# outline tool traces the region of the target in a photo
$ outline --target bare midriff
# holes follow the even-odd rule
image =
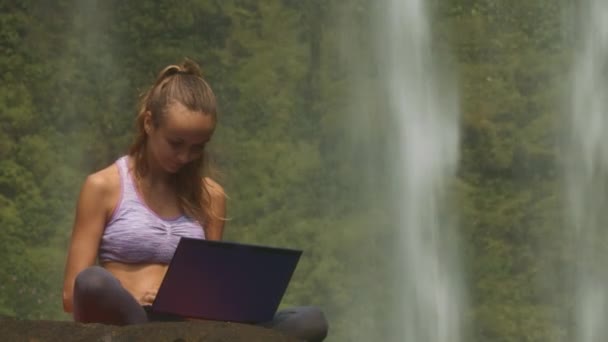
[[[162,264],[126,264],[115,262],[106,262],[101,265],[116,277],[124,288],[139,302],[141,298],[146,292],[157,291],[168,269],[168,265]]]

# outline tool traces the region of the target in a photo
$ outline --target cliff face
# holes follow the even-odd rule
[[[294,342],[298,340],[269,329],[247,325],[225,322],[202,321],[192,322],[172,322],[152,323],[122,327],[97,324],[83,324],[64,321],[37,321],[19,320],[8,317],[0,317],[0,341],[54,342],[73,341],[125,342],[139,341],[198,342],[208,341],[217,342],[275,342]]]

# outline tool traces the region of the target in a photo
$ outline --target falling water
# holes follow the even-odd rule
[[[574,314],[575,328],[573,333],[575,341],[586,342],[606,341],[608,337],[608,325],[605,318],[608,313],[608,267],[601,262],[606,258],[608,249],[608,108],[608,4],[605,0],[581,1],[580,14],[580,40],[581,46],[575,60],[571,91],[573,95],[568,140],[566,179],[568,210],[573,235],[576,270],[574,274]]]
[[[448,189],[455,174],[458,161],[458,106],[455,90],[447,75],[441,72],[437,57],[433,55],[427,0],[386,0],[379,2],[374,23],[378,46],[375,57],[387,107],[386,120],[391,123],[390,131],[386,132],[390,141],[388,156],[393,191],[391,200],[395,205],[394,223],[398,228],[395,265],[393,269],[396,278],[395,309],[389,335],[390,341],[441,342],[458,342],[461,338],[461,323],[463,304],[462,279],[453,223],[447,200]]]

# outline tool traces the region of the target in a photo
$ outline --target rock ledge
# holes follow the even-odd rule
[[[205,321],[189,322],[173,322],[151,323],[121,327],[99,324],[84,324],[65,321],[47,321],[21,320],[8,317],[0,317],[0,341],[52,342],[74,341],[125,342],[139,341],[200,342],[206,341],[219,342],[294,342],[298,340],[282,334],[273,330],[255,326],[226,322]]]

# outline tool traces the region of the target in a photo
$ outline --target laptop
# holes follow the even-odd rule
[[[259,323],[271,321],[275,314],[302,253],[301,250],[252,245],[232,242],[206,240],[182,237],[179,243],[151,308],[154,313],[177,315],[184,317],[244,323]]]

